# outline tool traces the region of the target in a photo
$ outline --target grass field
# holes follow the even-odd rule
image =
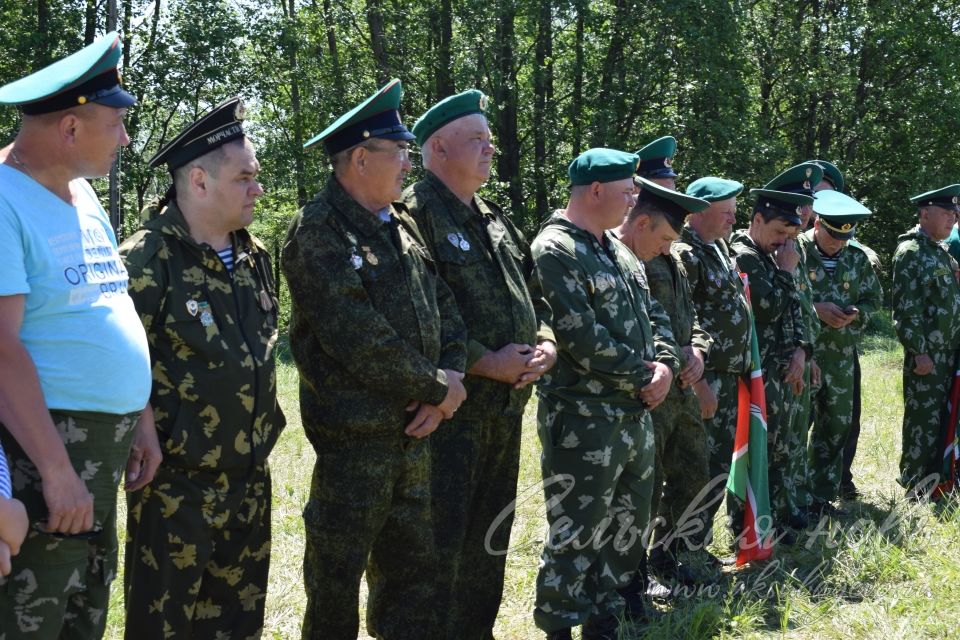
[[[960,618],[960,502],[956,497],[936,507],[906,503],[895,480],[900,449],[901,389],[901,351],[889,335],[869,336],[862,362],[864,379],[863,430],[853,473],[864,497],[845,505],[852,513],[839,524],[827,525],[805,534],[793,548],[778,548],[777,561],[761,569],[726,574],[716,586],[689,594],[662,610],[659,618],[646,628],[624,629],[623,638],[732,638],[941,639],[957,637]],[[271,458],[274,479],[273,554],[266,615],[265,638],[298,638],[305,598],[302,585],[303,526],[300,514],[308,492],[314,454],[302,431],[296,399],[296,370],[286,362],[280,368],[280,389],[288,426]],[[531,403],[525,418],[517,516],[513,527],[504,598],[495,634],[502,640],[524,640],[544,637],[532,624],[533,587],[545,524],[539,481],[539,451]],[[107,638],[122,638],[122,598],[119,579],[114,584]],[[716,553],[721,554],[728,537],[717,527]]]

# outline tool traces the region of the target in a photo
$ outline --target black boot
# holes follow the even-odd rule
[[[572,640],[571,630],[572,629],[569,628],[560,630],[547,633],[546,640]]]

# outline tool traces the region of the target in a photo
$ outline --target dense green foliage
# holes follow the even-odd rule
[[[291,212],[321,186],[328,168],[322,152],[302,153],[301,143],[392,76],[402,78],[406,92],[403,105],[408,125],[436,99],[475,86],[492,96],[489,119],[499,147],[496,175],[487,188],[528,231],[549,211],[564,203],[567,163],[577,152],[596,144],[633,150],[660,134],[678,137],[680,186],[705,173],[734,177],[755,188],[791,163],[814,157],[832,160],[848,176],[849,190],[877,213],[860,234],[887,262],[898,234],[912,223],[908,196],[960,180],[960,158],[954,140],[960,109],[960,5],[923,0],[906,4],[892,0],[793,0],[789,2],[701,0],[486,0],[404,0],[117,0],[117,24],[124,37],[125,84],[142,100],[128,117],[132,143],[122,160],[122,198],[126,231],[136,225],[138,207],[166,186],[166,176],[145,168],[145,160],[185,123],[221,99],[238,92],[247,99],[267,192],[257,229],[271,245],[279,241]],[[75,49],[107,29],[107,0],[0,1],[1,83]],[[0,144],[6,144],[18,127],[14,109],[1,109]],[[739,214],[745,223],[751,198],[744,198]]]

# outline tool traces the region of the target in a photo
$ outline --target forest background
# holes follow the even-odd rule
[[[401,107],[407,127],[436,100],[469,88],[479,88],[491,98],[487,114],[498,150],[493,175],[485,190],[531,237],[546,214],[565,203],[569,160],[591,146],[634,150],[661,135],[675,135],[680,145],[674,165],[680,188],[702,174],[732,177],[755,189],[793,163],[817,157],[834,162],[846,176],[849,192],[875,212],[857,236],[879,253],[887,268],[898,236],[916,221],[911,195],[960,181],[960,3],[923,0],[779,0],[435,0],[0,0],[0,85],[82,47],[107,30],[109,1],[123,39],[122,70],[125,86],[140,99],[126,119],[131,141],[120,163],[120,237],[137,228],[142,205],[168,186],[167,174],[147,168],[146,161],[189,122],[226,97],[239,93],[247,102],[249,131],[257,146],[265,192],[254,229],[276,255],[290,218],[323,184],[330,169],[323,151],[304,152],[301,144],[391,78],[401,77],[405,91]],[[9,143],[19,126],[16,109],[0,108],[0,146]],[[739,205],[738,226],[746,225],[753,199],[745,194]],[[96,184],[106,200],[106,180]]]

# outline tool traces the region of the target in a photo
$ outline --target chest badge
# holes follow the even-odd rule
[[[197,301],[191,299],[186,302],[186,308],[189,314],[194,317],[197,315],[199,308]]]
[[[363,263],[362,259],[356,252],[356,247],[351,247],[351,251],[349,259],[352,266],[354,270],[358,270],[362,267]]]
[[[451,233],[447,235],[448,241],[454,246],[465,252],[470,250],[471,246],[470,244],[459,231],[456,233]]]
[[[845,282],[844,281],[843,286],[845,290],[849,290],[850,288],[850,284],[849,282]]]
[[[809,278],[811,281],[815,281],[817,279],[817,275],[816,271],[812,270],[809,273]]]
[[[379,260],[372,252],[369,246],[363,246],[360,248],[364,251],[367,262],[372,265],[375,266],[379,264]]]
[[[198,309],[200,313],[200,323],[205,327],[213,326],[214,320],[209,303],[204,301],[198,304]]]

